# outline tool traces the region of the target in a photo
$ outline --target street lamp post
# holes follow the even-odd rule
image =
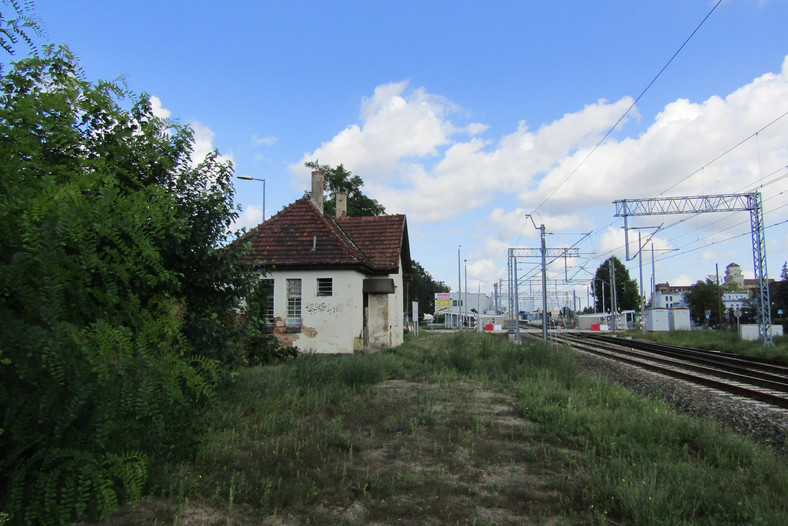
[[[461,245],[458,245],[458,297],[457,301],[458,313],[459,317],[458,328],[462,329],[462,288],[461,265]]]
[[[266,190],[265,188],[266,184],[266,180],[263,178],[257,178],[247,175],[238,175],[237,178],[244,180],[251,180],[262,181],[263,185],[262,202],[262,217],[263,223],[266,219],[265,208],[265,198]]]
[[[463,328],[465,323],[465,319],[467,316],[468,309],[467,304],[468,295],[467,274],[467,259],[464,259],[464,269],[465,287],[463,307]],[[468,323],[469,328],[471,323]]]

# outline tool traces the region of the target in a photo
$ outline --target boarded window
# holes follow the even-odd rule
[[[302,279],[286,279],[287,289],[287,327],[300,327],[302,322],[301,318],[302,292]]]
[[[333,278],[317,278],[317,296],[333,296]]]

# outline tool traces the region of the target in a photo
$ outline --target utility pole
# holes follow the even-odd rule
[[[771,323],[770,294],[768,284],[768,279],[762,199],[760,191],[741,194],[726,194],[661,198],[620,200],[613,202],[616,206],[616,217],[624,217],[626,235],[628,217],[633,216],[745,211],[750,212],[754,275],[757,285],[756,294],[759,336],[763,346],[773,346]]]
[[[579,253],[578,248],[558,249],[546,249],[545,226],[536,227],[535,223],[532,217],[528,215],[534,225],[540,232],[540,249],[514,248],[508,248],[508,274],[510,278],[509,305],[515,305],[516,312],[512,314],[519,315],[519,281],[517,275],[517,260],[521,257],[540,257],[542,265],[542,316],[543,322],[542,327],[543,339],[547,343],[547,277],[546,270],[547,266],[546,257],[578,257]],[[519,318],[514,318],[516,322],[516,333],[515,338],[519,340]]]
[[[611,258],[609,261],[610,285],[611,295],[611,310],[612,332],[615,334],[617,330],[618,321],[617,316],[617,304],[615,282],[615,269],[614,260]]]
[[[463,302],[463,327],[465,322],[465,318],[467,315],[467,298],[468,294],[467,279],[467,259],[464,260],[465,280],[465,298]]]
[[[545,224],[540,224],[541,253],[542,273],[542,308],[543,312],[542,331],[543,340],[546,344],[548,341],[547,310],[547,298],[546,257]]]
[[[462,309],[462,286],[461,263],[461,257],[460,253],[461,245],[458,245],[458,256],[457,260],[458,264],[458,294],[457,305],[458,309],[457,311],[461,319]],[[461,328],[462,324],[461,320],[458,324],[458,328]]]
[[[642,329],[643,334],[646,334],[645,313],[645,298],[644,294],[643,271],[642,253],[641,234],[639,230],[638,234],[639,246],[639,266],[640,288],[640,296],[641,314],[640,321]]]
[[[722,325],[722,297],[720,287],[719,272],[718,263],[715,263],[716,285],[717,289],[718,303],[718,326],[721,327]]]
[[[520,342],[521,340],[520,328],[519,311],[519,288],[517,284],[518,282],[517,264],[517,260],[515,257],[514,262],[514,296],[515,294],[514,300],[515,310],[514,314],[513,321],[515,325],[515,341]]]
[[[652,242],[651,247],[652,273],[652,277],[651,279],[652,283],[651,298],[651,306],[654,307],[654,305],[656,290],[655,265],[654,250],[654,246]]]

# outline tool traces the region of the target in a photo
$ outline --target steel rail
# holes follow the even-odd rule
[[[578,337],[572,338],[567,335],[555,336],[557,340],[561,340],[568,345],[580,351],[594,354],[685,381],[767,403],[779,407],[788,409],[788,382],[774,382],[769,385],[759,385],[757,381],[749,376],[722,371],[701,366],[694,366],[685,362],[679,362],[656,356],[646,356],[633,350],[622,349],[622,344],[615,345],[597,342],[593,345],[580,341]]]
[[[788,383],[788,366],[774,361],[701,349],[690,348],[636,339],[622,339],[616,337],[584,333],[582,337],[617,345],[627,346],[647,352],[668,356],[673,356],[733,372],[736,372],[778,382],[782,381]]]

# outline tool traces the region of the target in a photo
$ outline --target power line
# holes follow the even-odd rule
[[[713,241],[705,245],[682,251],[678,253],[665,256],[659,258],[658,261],[668,259],[692,252],[718,244],[727,242],[744,236],[751,235],[751,231],[750,230],[734,235],[726,239],[717,241]],[[765,230],[788,223],[788,219],[780,221],[764,227]],[[788,205],[784,205],[782,208]]]
[[[765,188],[788,178],[788,166],[783,166],[768,174],[758,182],[747,184],[734,193],[742,193]],[[788,115],[787,111],[762,127],[757,131],[722,153],[682,180],[684,180],[710,165],[737,148],[781,119]],[[732,212],[690,230],[681,233],[678,238],[686,237],[705,229],[712,228],[716,225],[726,221],[736,213]],[[698,249],[683,250],[687,247],[709,237],[743,224],[748,221],[741,221],[733,225],[728,226],[723,229],[701,237],[676,249],[678,253],[669,256],[673,257]],[[623,249],[625,245],[620,245],[587,259],[586,263],[580,266],[581,270],[591,262],[604,259]],[[702,217],[702,214],[692,214],[681,218],[666,226],[660,227],[661,232],[665,232],[688,221]],[[596,235],[615,225],[619,220],[614,221],[593,231],[590,235]],[[676,238],[666,238],[667,242],[675,246],[679,245]],[[767,202],[784,194],[784,191],[763,200]],[[788,205],[784,205],[770,211],[772,213]],[[726,240],[714,242],[721,243],[740,236],[735,236]]]
[[[640,100],[678,55],[720,4],[722,0],[718,0],[709,12],[687,38],[662,68],[654,77],[643,90],[616,122],[605,134],[593,148],[581,161],[547,196],[530,214],[536,213],[585,163],[595,152],[637,104]]]
[[[757,137],[759,133],[763,131],[788,115],[787,111],[760,129],[716,157],[715,158],[696,170],[678,181],[659,194],[658,197],[663,195],[670,190],[699,172],[703,171],[704,169],[731,152],[754,137]]]

